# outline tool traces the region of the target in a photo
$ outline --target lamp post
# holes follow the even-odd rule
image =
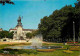
[[[75,45],[75,22],[73,20],[73,39]]]

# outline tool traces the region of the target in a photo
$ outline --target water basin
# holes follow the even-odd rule
[[[62,46],[38,46],[40,47],[32,46],[10,46],[12,47],[8,47],[6,48],[17,49],[51,49],[62,48]]]

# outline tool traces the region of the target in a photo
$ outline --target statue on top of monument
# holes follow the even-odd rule
[[[21,17],[19,16],[18,22],[21,22]]]
[[[17,21],[18,21],[18,23],[16,27],[21,26],[22,27],[21,19],[20,15]]]

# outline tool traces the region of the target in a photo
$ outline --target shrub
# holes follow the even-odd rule
[[[18,54],[26,53],[29,54],[34,53],[32,54],[37,54],[37,52],[38,51],[34,50],[29,49],[31,50],[26,49],[28,50],[20,50],[19,49]]]
[[[0,49],[0,53],[3,53],[3,50]]]
[[[30,49],[30,50],[18,49],[13,49],[8,48],[0,50],[1,53],[3,53],[3,51],[9,51],[9,54],[21,54],[25,53],[29,54],[33,53],[31,54],[37,54],[37,51],[35,50]]]

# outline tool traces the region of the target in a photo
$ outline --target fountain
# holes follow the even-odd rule
[[[31,46],[35,47],[39,47],[38,48],[42,46],[42,43],[43,39],[41,34],[36,35],[34,38],[30,39],[32,40]]]
[[[58,48],[62,48],[62,46],[42,46],[43,39],[42,34],[39,34],[37,35],[28,41],[32,44],[28,46],[18,46],[10,47],[8,48],[17,49],[53,49]]]

